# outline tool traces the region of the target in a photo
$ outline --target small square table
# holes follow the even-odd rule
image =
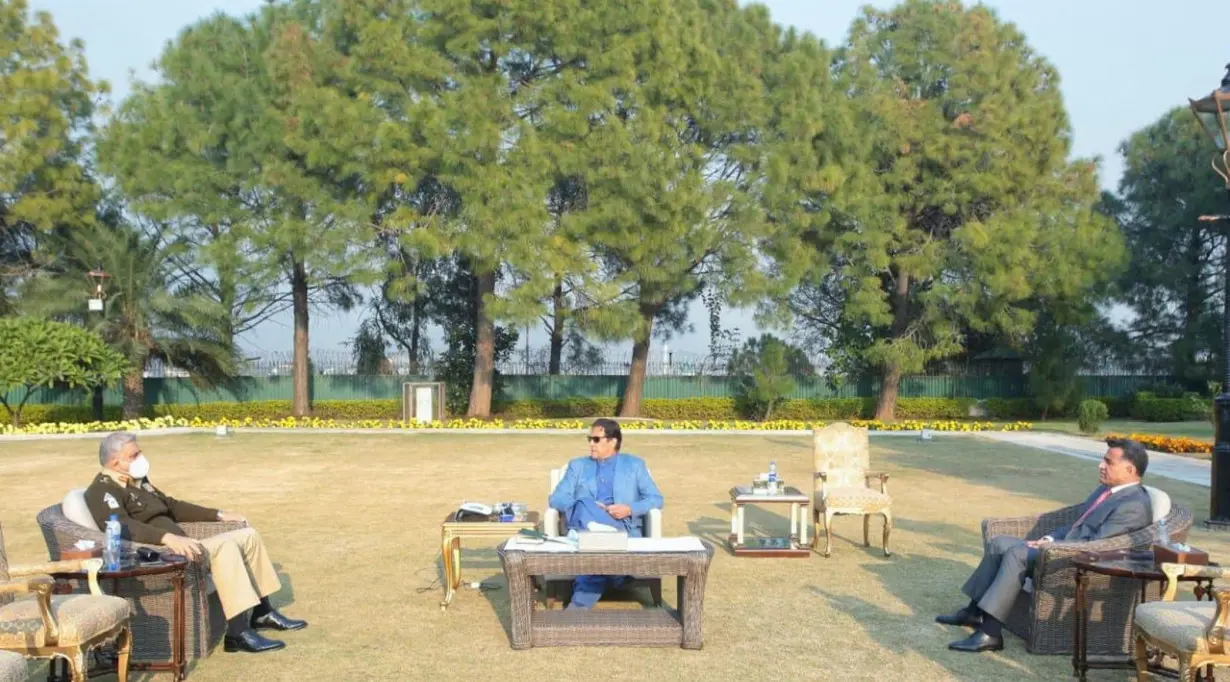
[[[441,550],[445,576],[445,597],[440,603],[441,610],[447,610],[461,583],[461,538],[485,538],[505,540],[523,530],[536,530],[539,522],[539,512],[529,511],[525,516],[524,520],[507,522],[491,521],[463,522],[455,520],[455,513],[448,515],[442,524],[441,537]]]
[[[730,544],[731,549],[736,556],[792,558],[808,558],[811,554],[808,536],[808,531],[811,521],[811,497],[792,487],[786,487],[775,494],[754,494],[750,486],[736,486],[730,490],[732,505]],[[785,537],[745,539],[744,506],[750,504],[790,504],[790,535]]]

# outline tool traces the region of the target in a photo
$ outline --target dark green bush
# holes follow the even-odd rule
[[[1091,435],[1096,433],[1109,416],[1109,411],[1105,404],[1097,400],[1084,400],[1079,405],[1077,418],[1079,427],[1082,432]]]

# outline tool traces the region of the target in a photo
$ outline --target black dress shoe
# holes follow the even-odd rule
[[[266,638],[251,630],[245,630],[242,634],[235,636],[228,635],[224,637],[224,651],[231,652],[261,653],[285,648],[285,643],[280,641]]]
[[[952,650],[965,652],[978,653],[986,651],[998,651],[1003,649],[1003,637],[994,637],[980,630],[973,633],[966,639],[950,643],[948,648]]]
[[[265,614],[260,616],[253,615],[250,621],[251,628],[259,630],[273,630],[286,631],[303,629],[308,626],[307,621],[288,618],[276,610],[272,610]]]
[[[946,614],[935,617],[936,622],[947,625],[963,626],[977,628],[981,626],[983,621],[983,613],[979,610],[972,610],[967,607],[959,610],[952,614]]]

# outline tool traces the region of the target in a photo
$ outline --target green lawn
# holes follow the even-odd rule
[[[734,558],[723,549],[730,522],[727,490],[776,462],[784,481],[802,487],[811,479],[812,454],[808,437],[659,436],[629,433],[624,447],[646,458],[666,499],[664,522],[667,535],[693,534],[717,546],[707,585],[703,649],[509,649],[507,590],[461,592],[447,614],[439,610],[439,523],[462,500],[518,500],[541,508],[547,494],[547,471],[586,451],[582,435],[365,435],[289,433],[149,437],[141,442],[157,483],[172,495],[245,513],[263,534],[285,583],[276,599],[289,615],[310,620],[309,629],[284,635],[289,649],[261,656],[215,653],[191,669],[191,682],[492,679],[541,680],[1060,680],[1070,678],[1070,659],[1028,655],[1021,640],[1009,636],[1005,652],[978,656],[949,652],[945,645],[965,632],[933,623],[933,616],[964,604],[958,588],[980,557],[980,521],[984,516],[1034,513],[1083,499],[1097,482],[1094,463],[978,438],[937,436],[933,442],[873,436],[873,468],[890,471],[895,519],[892,558],[861,544],[861,521],[839,517],[833,558],[781,559]],[[0,474],[5,482],[0,518],[10,563],[45,559],[46,550],[34,514],[92,478],[97,464],[95,439],[0,443]],[[505,586],[493,544],[474,543],[463,548],[464,579]],[[1162,480],[1153,481],[1203,519],[1208,489]],[[784,532],[789,520],[776,510],[753,507],[746,512],[749,528]],[[1224,561],[1230,554],[1230,537],[1196,530],[1190,541]],[[1095,671],[1094,682],[1127,681],[1128,672]],[[674,604],[674,581],[664,581],[665,600]]]
[[[1136,433],[1155,434],[1167,436],[1188,437],[1211,441],[1213,437],[1213,427],[1211,423],[1204,421],[1174,422],[1148,422],[1132,420],[1111,420],[1103,424],[1100,434],[1115,433],[1123,434]],[[1034,421],[1034,429],[1082,435],[1076,421],[1057,421]]]

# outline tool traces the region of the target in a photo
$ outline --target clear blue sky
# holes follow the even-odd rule
[[[1102,185],[1113,189],[1122,170],[1115,147],[1133,131],[1148,124],[1170,108],[1214,90],[1230,57],[1230,4],[1223,0],[1117,0],[1005,0],[987,3],[1024,32],[1033,47],[1057,66],[1074,132],[1074,155],[1102,158]],[[111,81],[117,101],[127,92],[131,73],[141,80],[153,78],[149,65],[183,26],[217,11],[239,14],[258,8],[260,0],[215,0],[208,2],[166,0],[30,0],[32,8],[51,11],[64,36],[84,39],[92,75]],[[775,21],[811,31],[832,45],[842,41],[850,23],[865,2],[846,0],[766,0]],[[337,349],[352,335],[358,319],[352,315],[317,315],[311,329],[313,348]],[[247,341],[253,350],[279,350],[291,347],[290,322],[288,315],[255,331]],[[699,303],[691,314],[696,330],[670,342],[673,349],[703,353],[707,345],[707,317]],[[750,316],[735,311],[724,316],[724,324],[741,328],[746,336],[754,330]],[[892,2],[871,2],[878,7],[891,7]],[[540,345],[540,335],[533,335],[532,344]]]

